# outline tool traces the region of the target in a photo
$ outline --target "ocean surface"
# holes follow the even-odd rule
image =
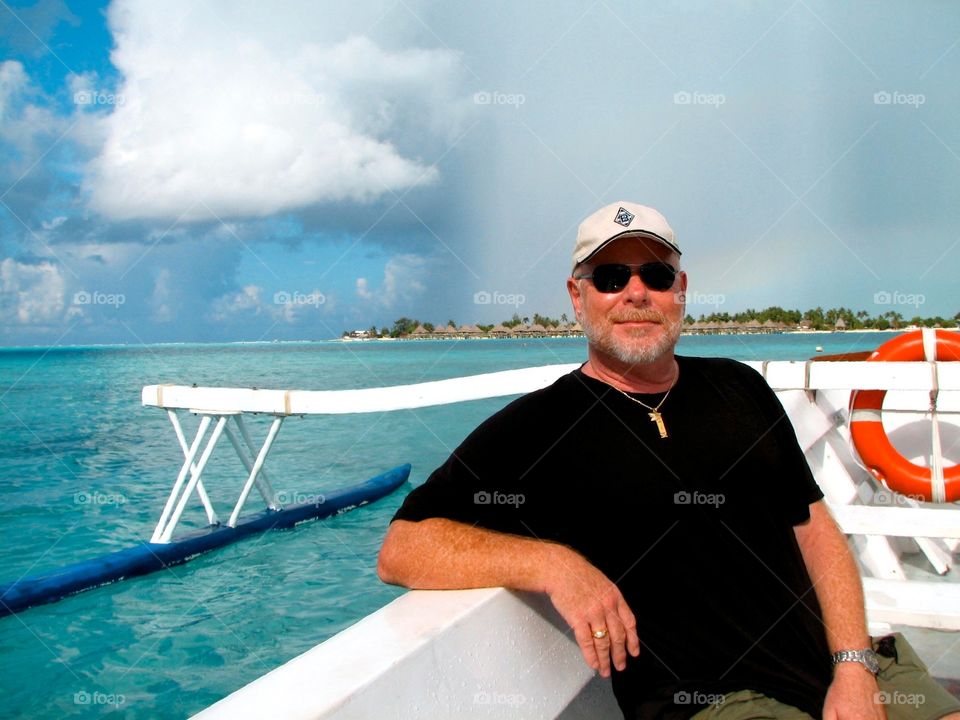
[[[340,631],[398,596],[403,591],[381,584],[375,574],[376,555],[389,520],[409,489],[423,482],[473,428],[511,398],[502,398],[384,414],[286,419],[267,463],[276,490],[287,495],[322,493],[363,480],[402,463],[413,463],[410,484],[383,500],[331,519],[304,524],[292,530],[269,532],[207,554],[175,568],[113,584],[0,619],[0,717],[59,718],[184,718]],[[122,548],[149,538],[183,459],[164,411],[140,406],[141,386],[159,383],[293,389],[338,389],[386,386],[585,359],[584,339],[394,341],[0,349],[0,584]],[[809,359],[821,345],[825,354],[873,349],[896,333],[746,335],[682,337],[679,353],[756,360]],[[222,440],[203,479],[216,507],[226,514],[247,475],[227,442]],[[193,502],[180,527],[204,525],[199,502]],[[248,421],[258,443],[270,420],[261,417]],[[197,419],[187,415],[184,428],[191,437]],[[259,497],[252,493],[247,508],[258,509]]]

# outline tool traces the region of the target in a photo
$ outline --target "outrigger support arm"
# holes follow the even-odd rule
[[[202,481],[198,481],[197,486],[197,491],[208,517],[208,521],[211,526],[218,525],[220,521],[211,503]],[[182,427],[175,410],[168,409],[167,414],[174,428],[177,438],[186,459],[189,450]],[[191,475],[198,472],[196,465],[191,463],[190,469]]]
[[[220,525],[220,521],[201,480],[202,474],[221,435],[226,434],[239,458],[249,473],[227,523],[227,527],[236,527],[241,512],[252,488],[256,486],[268,509],[274,511],[282,509],[275,492],[268,479],[264,463],[282,424],[283,416],[279,415],[275,417],[262,446],[257,450],[239,411],[220,410],[216,411],[191,410],[202,417],[192,443],[188,448],[181,423],[175,409],[166,408],[185,459],[151,538],[152,543],[169,543],[191,495],[195,488],[205,510],[210,526]],[[211,424],[216,421],[212,432],[203,447],[199,460],[195,461]],[[228,422],[231,417],[236,422],[242,442]],[[184,487],[188,473],[190,478]]]
[[[268,480],[264,466],[265,459],[279,431],[283,420],[283,416],[276,416],[272,423],[267,436],[252,465],[244,453],[231,429],[227,426],[227,434],[233,446],[244,465],[248,469],[249,475],[236,504],[227,523],[228,527],[236,527],[239,515],[246,501],[252,487],[254,483],[270,511],[282,509],[274,491]],[[241,416],[237,414],[235,418],[251,455],[254,451],[254,446]]]

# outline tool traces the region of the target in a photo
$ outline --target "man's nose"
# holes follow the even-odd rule
[[[628,283],[624,291],[627,300],[637,303],[643,303],[649,300],[649,289],[640,278],[638,273],[631,273]]]

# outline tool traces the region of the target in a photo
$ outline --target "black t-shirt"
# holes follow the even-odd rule
[[[680,377],[660,410],[669,436],[662,439],[644,407],[578,369],[548,387],[519,398],[481,424],[423,484],[411,492],[394,518],[415,521],[438,516],[495,530],[562,543],[574,548],[617,584],[637,618],[642,653],[613,675],[613,690],[627,718],[687,718],[726,693],[750,688],[819,717],[832,670],[820,610],[792,528],[809,518],[809,505],[822,498],[781,404],[759,373],[733,360],[678,357]],[[651,406],[664,395],[634,395]]]

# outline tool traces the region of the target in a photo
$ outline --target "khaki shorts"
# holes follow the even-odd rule
[[[953,712],[960,712],[960,702],[930,677],[926,667],[902,635],[896,632],[894,644],[897,658],[879,656],[880,668],[877,679],[880,691],[875,700],[885,705],[888,720],[935,720]],[[807,713],[750,690],[743,690],[725,695],[722,702],[698,712],[691,720],[813,720]],[[873,638],[873,645],[877,650],[880,638]]]

